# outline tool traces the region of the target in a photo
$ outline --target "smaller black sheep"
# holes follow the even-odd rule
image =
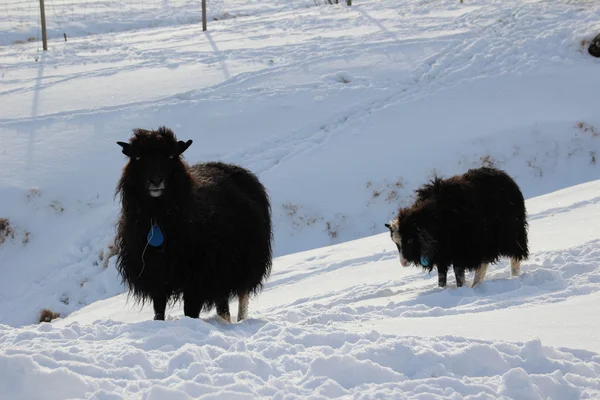
[[[122,209],[116,235],[117,269],[135,299],[142,302],[152,300],[156,320],[164,320],[167,302],[183,299],[185,316],[198,318],[201,311],[216,307],[219,316],[231,323],[229,301],[234,297],[239,297],[238,321],[247,317],[249,296],[258,292],[269,275],[272,264],[272,232],[270,203],[266,190],[253,173],[238,166],[216,162],[199,163],[190,167],[180,156],[193,142],[178,141],[170,129],[162,127],[156,131],[136,129],[129,143],[117,142],[129,160],[124,169],[116,191],[121,197]]]
[[[385,225],[390,231],[391,237],[399,250],[401,266],[406,266],[410,263],[421,266],[429,271],[437,266],[439,286],[446,287],[447,273],[452,264],[458,287],[464,286],[465,270],[476,271],[473,286],[484,280],[489,263],[494,263],[502,256],[510,257],[512,276],[518,276],[520,272],[520,262],[528,258],[528,226],[524,198],[516,182],[503,171],[493,168],[483,167],[476,169],[471,169],[464,174],[445,179],[436,178],[416,191],[416,200],[412,206],[400,209],[396,218]]]

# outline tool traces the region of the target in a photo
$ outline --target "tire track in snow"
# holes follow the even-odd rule
[[[557,207],[549,209],[536,213],[532,214],[528,216],[528,220],[532,221],[535,220],[542,219],[555,214],[559,214],[571,211],[575,209],[591,205],[600,203],[600,196],[591,199],[573,203],[567,206],[563,207]]]
[[[272,170],[289,159],[315,149],[324,144],[334,135],[345,128],[391,106],[396,106],[434,95],[438,92],[466,82],[485,77],[517,73],[534,68],[539,62],[550,61],[550,56],[540,56],[539,51],[531,51],[539,46],[537,36],[533,33],[543,30],[548,30],[564,41],[559,32],[569,30],[568,23],[554,16],[557,26],[548,26],[549,22],[538,17],[542,4],[525,4],[512,11],[500,11],[500,16],[489,12],[480,17],[499,19],[486,27],[477,26],[478,32],[473,32],[464,40],[458,40],[413,69],[411,73],[414,83],[407,86],[402,83],[397,84],[393,89],[393,93],[368,104],[361,104],[290,135],[271,139],[258,144],[253,148],[227,155],[231,159],[241,159],[247,165],[258,165],[257,173],[262,173]],[[472,27],[470,16],[466,14],[454,29]],[[523,54],[514,43],[515,32],[520,32],[518,44],[525,49],[524,43],[529,43],[528,53]],[[567,52],[572,49],[566,44]]]
[[[392,251],[381,254],[355,258],[353,259],[329,263],[322,267],[316,268],[310,271],[297,273],[291,276],[278,278],[276,274],[272,274],[269,280],[264,286],[265,290],[279,289],[281,286],[286,285],[294,284],[313,277],[335,271],[344,268],[360,266],[375,261],[381,261],[398,257]]]
[[[234,87],[252,78],[262,78],[292,68],[302,68],[308,65],[358,56],[366,49],[374,51],[379,50],[383,53],[394,52],[389,47],[390,39],[394,39],[395,33],[381,32],[371,35],[367,33],[364,37],[369,38],[369,46],[353,46],[351,51],[347,48],[356,40],[354,36],[338,38],[328,41],[326,45],[318,45],[314,42],[323,40],[319,35],[308,35],[309,41],[287,45],[285,55],[292,61],[277,67],[267,67],[257,72],[243,73],[216,85],[204,88],[153,99],[149,101],[124,103],[111,107],[76,110],[75,114],[85,114],[95,112],[104,112],[131,107],[141,107],[171,102],[179,99],[200,100],[212,98],[216,91]],[[175,65],[194,65],[198,63],[198,54],[202,56],[200,64],[209,64],[217,62],[219,58],[232,56],[240,62],[252,62],[264,53],[267,48],[261,47],[254,49],[237,48],[224,51],[217,57],[209,47],[206,51],[197,52],[197,30],[186,29],[188,43],[177,46],[177,37],[182,34],[178,33],[175,38],[166,39],[175,42],[162,48],[146,50],[138,56],[136,65],[103,68],[99,70],[74,74],[47,76],[41,83],[35,78],[30,78],[31,84],[25,88],[9,89],[6,93],[17,94],[47,88],[73,80],[108,76],[120,72],[132,72],[142,68],[165,67],[165,60],[175,59]],[[112,34],[106,36],[116,42],[106,46],[100,46],[89,41],[75,41],[62,57],[60,53],[50,55],[48,62],[63,59],[74,65],[73,59],[81,61],[74,53],[91,47],[100,51],[106,48],[125,48],[127,51],[110,55],[108,60],[93,53],[91,57],[84,58],[86,64],[96,59],[103,65],[109,65],[118,62],[130,62],[129,55],[140,53],[134,49],[151,47],[156,40],[155,35],[145,36],[135,35],[131,38],[127,35]],[[261,36],[267,35],[281,24],[278,20],[269,22],[254,34]],[[392,44],[401,45],[422,42],[427,46],[427,39],[412,38],[400,41],[396,39]],[[441,29],[451,28],[450,23],[466,25],[467,16],[463,15],[463,21],[450,21],[442,24]],[[73,112],[45,114],[46,117],[74,116]],[[223,32],[225,40],[221,45],[233,42],[235,38],[227,38],[227,32]],[[338,25],[330,26],[325,22],[321,29],[339,29]],[[315,47],[322,50],[315,56],[309,57],[305,55],[314,53]],[[177,49],[182,46],[190,49],[181,54]],[[240,93],[233,93],[223,98],[239,97]],[[31,64],[27,62],[14,66],[19,68]],[[256,26],[257,20],[247,24],[252,28]],[[186,55],[188,59],[187,64],[180,59]],[[23,121],[29,118],[19,118],[14,121]],[[13,119],[5,119],[0,122],[11,122]],[[307,11],[303,13],[310,15],[314,11]],[[272,91],[264,94],[272,94],[276,91]],[[434,21],[440,23],[439,18]],[[243,22],[241,29],[245,27]]]

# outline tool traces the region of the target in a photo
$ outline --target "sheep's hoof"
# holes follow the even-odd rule
[[[231,321],[231,317],[229,313],[225,314],[218,314],[219,316],[220,317],[227,322],[229,323],[233,322]]]
[[[165,318],[163,314],[155,314],[154,319],[155,320],[159,320],[164,321]]]

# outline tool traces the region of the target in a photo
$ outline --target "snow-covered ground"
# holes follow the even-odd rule
[[[386,233],[350,242],[277,258],[271,279],[261,296],[251,302],[250,320],[226,325],[211,313],[196,321],[185,317],[179,305],[169,311],[166,322],[152,321],[152,311],[129,303],[125,294],[99,301],[53,323],[19,328],[0,326],[0,385],[12,399],[57,399],[76,398],[99,399],[189,399],[193,398],[246,399],[266,398],[313,399],[336,398],[434,399],[442,397],[456,399],[600,399],[600,246],[600,180],[529,200],[532,255],[518,278],[511,278],[506,260],[490,270],[487,279],[476,288],[457,288],[451,280],[447,289],[438,289],[436,276],[400,266],[396,249]]]
[[[38,32],[36,1],[5,0],[0,6],[0,218],[7,218],[11,229],[0,233],[0,385],[12,399],[215,398],[349,398],[600,399],[600,249],[600,171],[599,60],[588,56],[584,43],[600,31],[600,5],[592,0],[355,1],[352,7],[315,1],[208,1],[209,31],[201,32],[199,1],[182,0],[86,1],[47,1],[49,52],[41,52],[39,42],[26,40]],[[187,320],[176,307],[169,322],[150,322],[150,311],[127,304],[111,258],[104,269],[104,254],[112,239],[119,205],[112,195],[125,159],[115,141],[127,139],[134,127],[153,128],[169,125],[181,139],[195,140],[185,156],[189,162],[218,159],[238,163],[257,172],[272,196],[277,260],[264,293],[251,303],[251,320],[226,327],[209,314],[198,321]],[[446,177],[479,165],[497,165],[514,176],[528,199],[532,253],[519,278],[510,280],[505,261],[493,269],[481,287],[436,289],[437,276],[402,268],[383,224],[412,199],[412,191],[436,172]],[[32,325],[46,306],[64,317],[50,324]]]

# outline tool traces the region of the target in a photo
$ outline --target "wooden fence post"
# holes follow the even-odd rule
[[[47,52],[47,39],[46,24],[45,11],[44,0],[40,0],[40,4],[41,24],[42,32],[43,50]]]
[[[202,25],[203,31],[206,31],[207,29],[207,25],[206,6],[206,0],[202,0]]]

